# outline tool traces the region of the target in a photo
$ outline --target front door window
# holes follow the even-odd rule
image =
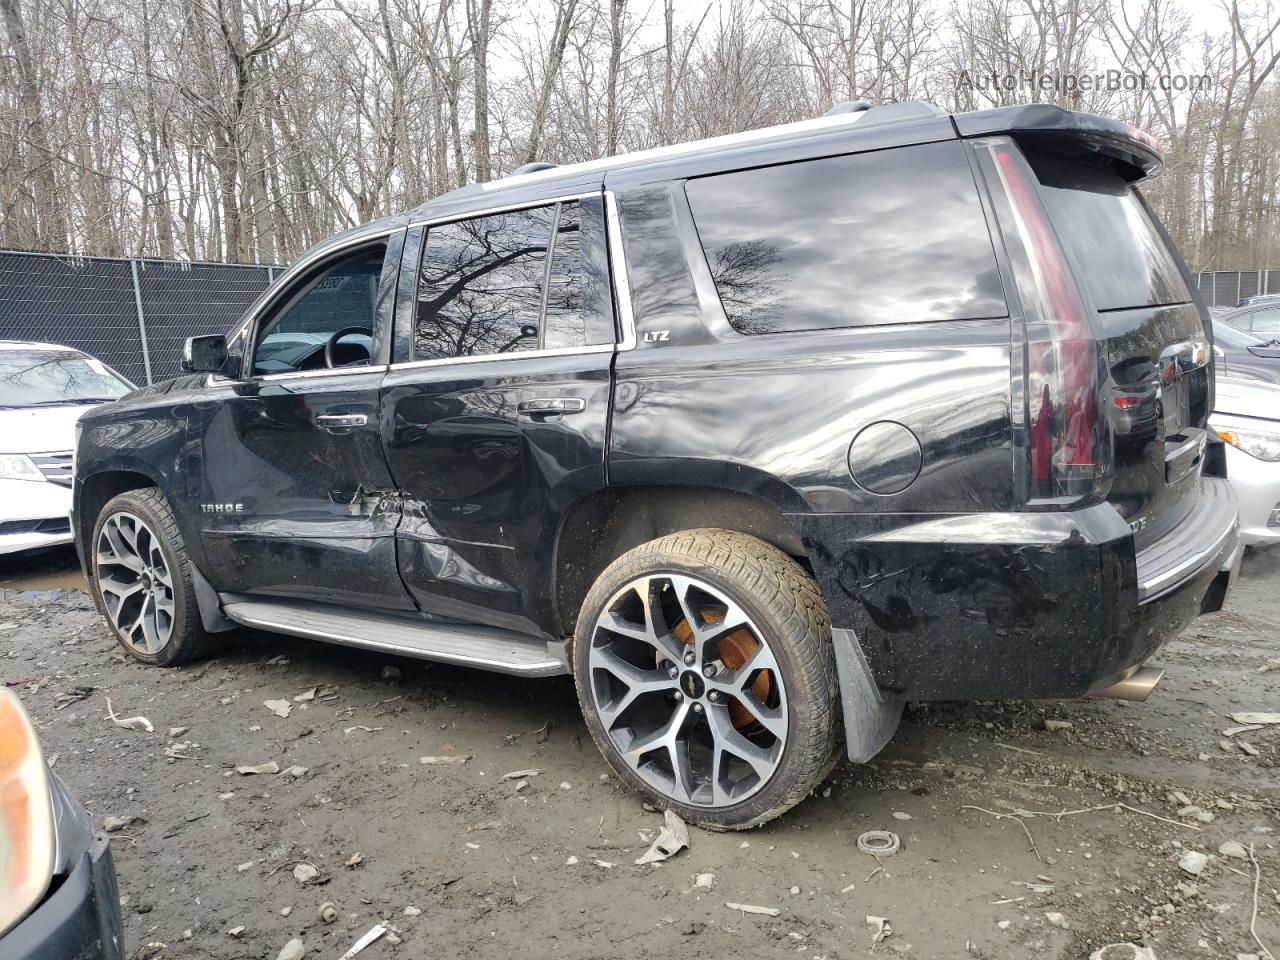
[[[382,243],[360,250],[331,264],[306,278],[280,299],[276,308],[268,311],[258,329],[253,356],[252,373],[256,375],[369,365],[372,357],[377,294],[386,248]]]

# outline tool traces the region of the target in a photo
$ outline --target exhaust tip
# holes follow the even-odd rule
[[[1140,666],[1132,671],[1119,681],[1095,693],[1095,697],[1126,700],[1140,702],[1145,701],[1164,675],[1165,670],[1149,666]]]

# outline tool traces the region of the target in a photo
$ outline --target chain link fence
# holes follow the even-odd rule
[[[1265,295],[1280,295],[1280,269],[1261,269],[1246,271],[1223,271],[1203,272],[1195,275],[1198,291],[1206,305],[1213,307],[1236,307],[1243,298]]]
[[[186,337],[227,332],[282,268],[271,266],[92,257],[69,257],[18,251],[0,251],[0,339],[52,342],[74,347],[109,364],[137,384],[148,384],[177,375],[182,345]]]

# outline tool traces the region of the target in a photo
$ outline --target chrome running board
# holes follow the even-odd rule
[[[237,599],[223,603],[224,616],[245,626],[348,646],[372,649],[389,653],[527,677],[563,675],[570,673],[566,662],[545,643],[538,639],[502,629],[453,624],[442,624],[392,615],[350,610],[309,603]]]

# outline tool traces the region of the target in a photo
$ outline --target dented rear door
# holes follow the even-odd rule
[[[574,501],[605,486],[604,454],[615,334],[604,232],[603,198],[598,193],[429,224],[420,262],[411,251],[403,267],[396,329],[404,361],[393,363],[382,390],[383,432],[387,461],[401,494],[402,518],[396,534],[399,573],[418,606],[431,619],[485,624],[550,637],[554,630],[552,564],[560,518]]]

